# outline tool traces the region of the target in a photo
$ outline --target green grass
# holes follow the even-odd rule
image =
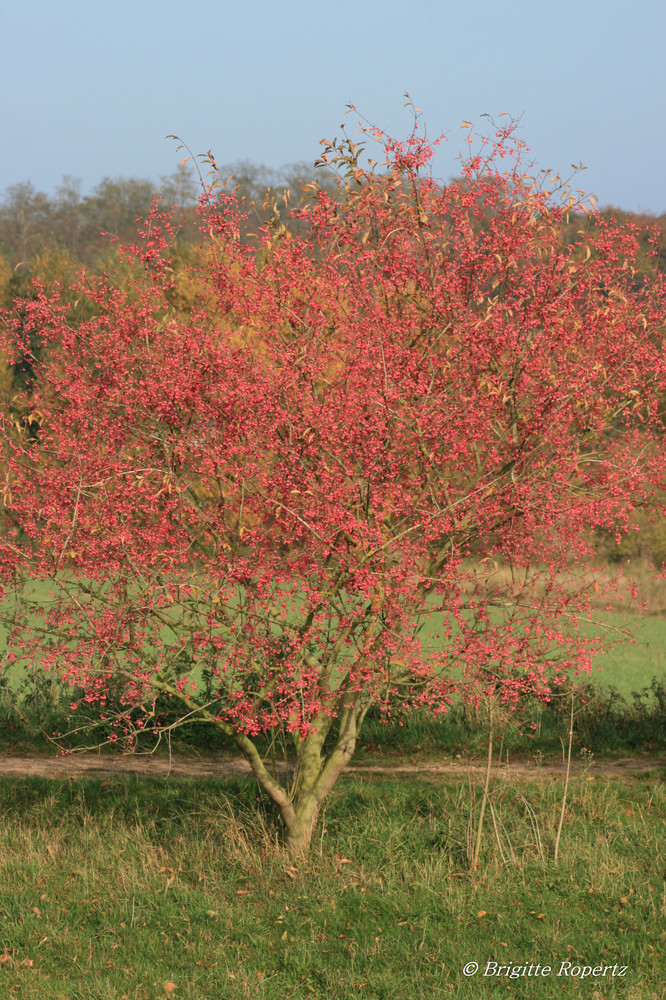
[[[590,752],[599,758],[624,756],[639,753],[654,754],[666,750],[666,684],[654,681],[649,689],[636,692],[626,700],[614,689],[590,680],[575,693],[574,752]],[[414,711],[388,721],[375,710],[365,720],[355,759],[365,763],[389,757],[400,761],[413,756],[417,761],[429,757],[485,757],[488,737],[487,708],[464,705],[459,701],[437,720],[425,711]],[[6,692],[0,702],[0,747],[13,752],[55,752],[50,735],[79,729],[60,743],[67,748],[103,745],[110,732],[83,709],[69,713],[67,700],[60,705],[49,697],[48,678],[38,674],[38,702],[35,709],[33,684],[28,682],[19,697]],[[505,713],[504,724],[495,724],[495,750],[513,758],[560,759],[568,731],[570,704],[566,690],[548,704],[529,701],[519,711]],[[175,754],[238,755],[232,740],[210,725],[193,722],[175,730],[170,744]],[[162,726],[176,721],[169,700],[157,705]],[[154,750],[154,738],[149,732],[140,738],[142,750]],[[279,748],[270,749],[266,740],[258,739],[259,749],[280,755]],[[161,753],[167,752],[167,744],[162,740]]]
[[[617,627],[630,626],[636,638],[634,642],[622,642],[597,658],[590,679],[597,680],[604,688],[615,687],[624,698],[630,698],[633,691],[639,691],[650,686],[653,678],[660,680],[666,680],[666,617],[660,617],[611,614],[606,613],[602,619]]]
[[[256,788],[235,781],[48,780],[0,780],[0,925],[2,929],[0,996],[49,1000],[156,1000],[169,994],[185,1000],[235,1000],[239,998],[346,1000],[409,1000],[446,996],[469,1000],[491,996],[649,1000],[663,996],[665,890],[663,832],[666,809],[665,782],[654,775],[628,781],[589,780],[590,775],[572,780],[558,866],[551,860],[562,792],[560,780],[520,785],[497,781],[491,793],[498,835],[488,816],[480,870],[469,873],[469,852],[481,790],[465,782],[343,781],[330,797],[310,860],[293,865],[276,850],[271,823],[257,815]],[[541,980],[465,978],[461,968],[470,961],[550,964],[554,973]],[[577,965],[629,966],[625,977],[583,981],[554,975],[564,960]]]
[[[583,631],[591,636],[602,635],[607,638],[610,645],[620,632],[629,629],[635,638],[631,641],[619,641],[597,659],[591,677],[599,680],[604,687],[613,686],[625,697],[630,696],[632,691],[648,687],[653,678],[666,679],[666,617],[646,616],[608,612],[595,614],[595,621],[603,623],[608,629],[592,624],[584,627]],[[50,586],[48,582],[36,582],[33,586],[31,595],[47,603]],[[25,676],[25,666],[18,664],[10,668],[10,681],[13,687]],[[5,654],[7,626],[0,624],[0,657]],[[434,614],[429,628],[436,632],[436,618]]]
[[[666,617],[646,616],[616,612],[595,612],[592,617],[603,626],[596,624],[583,625],[583,632],[591,636],[603,635],[609,645],[628,628],[634,635],[634,641],[620,641],[597,659],[590,679],[598,680],[604,688],[614,687],[624,698],[630,698],[633,692],[649,687],[653,679],[666,680]],[[54,586],[51,581],[32,581],[29,590],[30,598],[47,605]],[[8,670],[8,684],[15,689],[26,676],[26,664],[17,663]],[[0,624],[0,660],[4,654],[6,647],[7,626]],[[434,613],[428,625],[428,630],[436,635],[438,616]]]
[[[577,700],[576,744],[597,753],[625,754],[643,750],[650,752],[666,746],[666,617],[644,617],[596,611],[593,618],[607,624],[609,640],[628,627],[634,631],[636,641],[619,643],[597,659],[591,675],[581,674],[576,681],[588,688]],[[50,675],[36,673],[37,699],[32,669],[18,663],[0,678],[0,745],[47,748],[51,746],[41,733],[66,732],[84,721],[82,711],[68,717],[72,693],[68,686],[52,695]],[[369,717],[363,731],[360,752],[366,759],[374,754],[430,753],[435,754],[483,754],[488,727],[482,714],[456,703],[441,725],[417,712],[408,718],[405,725],[382,725],[380,719]],[[513,717],[504,735],[505,749],[516,755],[559,755],[567,726],[565,705],[555,704],[549,707],[529,705],[520,717]],[[176,735],[178,748],[215,753],[234,749],[226,737],[194,724]],[[47,602],[50,583],[37,581],[33,587],[33,598]],[[585,631],[594,635],[604,631],[598,624],[589,624]],[[86,732],[82,737],[84,743],[94,742],[97,736]],[[3,632],[0,626],[0,657],[3,651]],[[27,719],[23,724],[13,705]]]

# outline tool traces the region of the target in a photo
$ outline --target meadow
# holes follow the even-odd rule
[[[479,868],[470,872],[470,845],[474,836],[479,792],[473,780],[400,781],[392,778],[342,780],[325,809],[319,837],[308,860],[292,864],[276,849],[273,829],[256,810],[256,789],[236,781],[107,779],[78,781],[0,780],[0,900],[2,996],[50,1000],[156,1000],[165,996],[194,1000],[261,998],[272,1000],[328,1000],[451,997],[467,1000],[503,995],[508,997],[655,1000],[663,996],[665,888],[664,830],[666,795],[663,774],[610,780],[589,773],[573,778],[558,864],[552,858],[562,790],[559,778],[515,783],[499,781],[492,787],[493,821],[485,833]],[[516,968],[538,963],[552,970],[544,977],[483,975],[490,961]],[[467,977],[462,968],[475,961],[481,969]]]
[[[580,683],[595,679],[605,689],[613,688],[622,697],[630,701],[633,693],[649,688],[653,680],[666,681],[666,614],[636,614],[632,605],[625,606],[621,600],[613,610],[594,609],[588,621],[581,620],[581,632],[590,637],[602,636],[607,650],[595,659],[592,675],[580,675]],[[7,668],[5,662],[8,626],[0,621],[0,662],[3,666],[5,682],[8,689],[15,691],[26,678],[26,672],[31,672],[32,664],[20,661]],[[30,599],[46,606],[53,598],[53,585],[48,581],[33,581],[27,591]],[[437,648],[438,614],[433,613],[428,624],[429,639],[422,639]],[[660,607],[664,596],[660,593],[651,603]],[[193,679],[200,681],[200,672],[194,670]],[[165,641],[170,641],[169,630],[164,629]],[[4,603],[5,608],[12,607],[9,596]],[[501,621],[502,610],[496,609],[496,618]]]
[[[611,611],[596,609],[581,628],[589,636],[603,635],[609,648],[595,660],[591,674],[581,673],[548,705],[528,701],[520,711],[508,714],[498,734],[505,751],[520,757],[561,757],[563,740],[567,736],[571,686],[575,692],[575,751],[583,747],[593,754],[615,756],[666,748],[666,616],[638,615],[622,607]],[[0,678],[0,746],[52,751],[51,734],[82,730],[62,743],[66,747],[103,743],[108,730],[104,727],[88,730],[88,721],[94,721],[94,712],[70,711],[74,692],[37,668],[34,662],[20,661],[6,667],[6,626],[0,625],[0,660],[4,668]],[[446,715],[435,721],[425,713],[413,712],[399,721],[387,722],[382,716],[371,712],[365,723],[357,755],[368,761],[388,755],[399,759],[406,754],[474,757],[485,754],[488,733],[487,714],[456,699]],[[236,753],[235,747],[219,732],[212,732],[208,726],[195,723],[173,731],[173,745],[179,752],[212,753]],[[49,601],[49,583],[32,584],[33,596],[40,604]],[[437,616],[433,614],[429,627],[430,641],[437,630]],[[191,676],[198,684],[205,680],[196,666]],[[161,704],[168,717],[167,702]]]
[[[666,617],[632,616],[620,611],[603,617],[612,630],[632,626],[636,641],[615,645],[576,696],[574,759],[557,862],[555,850],[564,786],[568,699],[547,706],[529,705],[498,734],[496,759],[523,759],[534,771],[510,777],[493,770],[478,866],[472,864],[483,784],[481,769],[455,774],[348,774],[327,801],[308,860],[291,862],[280,849],[274,814],[253,781],[196,777],[159,780],[130,776],[67,779],[0,777],[0,996],[52,1000],[210,1000],[252,998],[271,1000],[389,1000],[449,996],[466,1000],[488,997],[656,1000],[664,995],[666,880],[663,832],[666,815],[665,771],[659,755],[666,747]],[[416,712],[400,725],[369,716],[354,763],[385,765],[437,761],[482,762],[489,730],[483,713],[458,704],[439,725]],[[49,682],[22,665],[3,689],[0,736],[4,752],[54,753],[43,732],[75,722],[64,701],[51,705]],[[221,735],[192,726],[175,735],[174,754],[223,755],[234,752]],[[612,775],[596,765],[621,754],[647,759],[646,770]],[[466,963],[478,963],[475,975],[464,974]]]

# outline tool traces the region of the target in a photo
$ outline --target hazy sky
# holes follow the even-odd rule
[[[349,103],[398,138],[411,128],[403,96],[406,90],[423,110],[430,137],[445,131],[450,140],[437,162],[436,174],[445,178],[456,174],[456,156],[462,146],[461,120],[484,124],[483,113],[522,115],[521,134],[538,165],[568,174],[570,164],[582,161],[588,168],[575,184],[598,196],[600,203],[659,213],[666,212],[666,0],[473,0],[338,0],[334,2],[189,0],[183,4],[170,0],[26,0],[4,4],[0,21],[0,121],[4,152],[0,160],[0,189],[27,180],[50,194],[65,173],[82,179],[85,192],[107,175],[157,179],[175,169],[183,155],[166,136],[175,132],[197,153],[212,149],[221,164],[245,159],[275,167],[318,157],[318,139],[335,135]]]

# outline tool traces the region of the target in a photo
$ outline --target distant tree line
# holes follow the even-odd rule
[[[131,242],[136,236],[138,219],[147,217],[157,197],[163,207],[173,206],[182,244],[199,243],[201,235],[196,216],[202,185],[192,170],[186,167],[156,183],[147,179],[106,177],[87,194],[82,194],[81,180],[65,175],[52,196],[36,190],[31,182],[14,184],[6,189],[0,201],[0,292],[3,305],[27,292],[26,279],[39,278],[52,280],[70,264],[84,264],[88,267],[107,269],[114,241]],[[226,181],[238,198],[253,206],[248,221],[248,228],[266,223],[278,206],[282,222],[290,225],[283,198],[285,189],[297,193],[315,179],[330,191],[334,186],[334,178],[306,164],[293,164],[277,170],[247,161],[215,168],[220,182]],[[630,217],[641,228],[646,248],[650,238],[657,238],[660,249],[660,268],[666,268],[666,213],[658,217],[644,214]],[[631,214],[612,206],[602,211],[602,216],[624,222]],[[585,220],[572,214],[567,236],[572,243]]]
[[[156,183],[146,179],[105,177],[89,194],[82,194],[80,180],[65,175],[52,196],[36,190],[31,182],[18,183],[7,188],[0,202],[0,255],[11,269],[29,267],[36,257],[48,250],[58,250],[72,261],[94,267],[107,258],[111,239],[123,241],[132,240],[136,233],[136,221],[148,215],[155,200],[159,198],[162,208],[174,207],[177,224],[182,227],[181,239],[186,242],[198,242],[200,234],[196,221],[196,209],[205,178],[200,182],[191,169],[182,169]],[[236,192],[238,198],[254,204],[253,216],[259,221],[266,217],[273,197],[280,200],[286,189],[294,190],[314,180],[315,168],[302,164],[295,164],[276,170],[244,161],[217,169],[218,181]]]

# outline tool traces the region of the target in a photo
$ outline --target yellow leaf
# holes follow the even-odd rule
[[[178,989],[177,985],[173,982],[169,981],[165,981],[163,986],[165,993],[169,994],[173,993],[177,989]]]
[[[477,913],[478,920],[479,919],[481,919],[487,915],[487,911],[481,910]]]
[[[472,127],[472,123],[468,121],[463,121],[460,127],[461,128],[470,128]]]

